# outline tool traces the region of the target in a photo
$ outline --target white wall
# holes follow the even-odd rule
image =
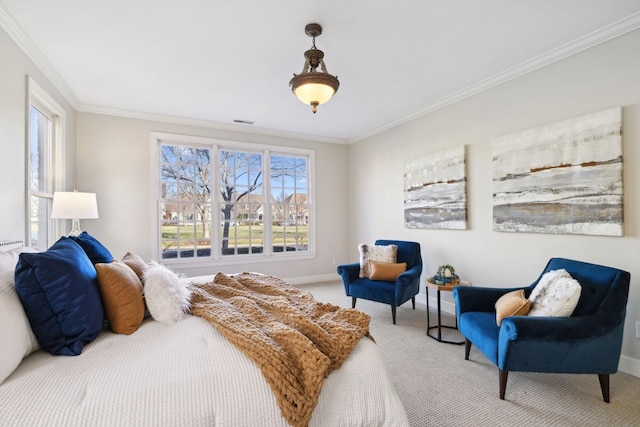
[[[317,254],[316,259],[266,263],[224,265],[220,263],[204,268],[179,268],[188,276],[214,274],[218,271],[228,272],[253,271],[281,276],[294,283],[299,280],[317,280],[338,279],[334,257],[338,263],[347,261],[347,208],[346,179],[347,145],[305,141],[175,124],[89,113],[78,113],[78,182],[88,191],[97,192],[100,219],[82,221],[82,228],[100,239],[118,258],[131,251],[145,258],[152,258],[151,237],[153,232],[150,222],[150,199],[152,192],[150,174],[150,136],[151,132],[163,132],[273,145],[309,148],[315,151],[316,180]]]
[[[0,205],[2,209],[0,216],[0,240],[25,239],[26,233],[25,207],[26,151],[26,105],[27,101],[26,80],[28,74],[55,99],[66,111],[66,180],[67,189],[73,188],[75,184],[76,124],[76,112],[50,82],[4,31],[0,27]]]
[[[635,338],[635,322],[640,320],[640,219],[638,215],[640,182],[640,31],[635,31],[445,108],[350,146],[349,152],[350,236],[350,252],[352,259],[357,256],[356,245],[360,242],[373,242],[377,237],[420,241],[426,270],[423,278],[434,273],[439,265],[452,264],[461,276],[477,285],[500,287],[529,284],[536,279],[550,257],[564,257],[617,267],[631,272],[631,281],[620,369],[640,377],[640,340]],[[624,194],[624,237],[506,233],[492,231],[492,186],[491,141],[494,137],[610,108],[623,106]],[[403,224],[403,166],[407,159],[463,144],[467,144],[467,163],[469,230],[407,230]],[[444,293],[443,298],[450,302],[452,294]]]

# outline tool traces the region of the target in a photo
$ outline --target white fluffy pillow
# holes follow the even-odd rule
[[[397,245],[374,245],[360,244],[358,247],[360,255],[360,267],[359,278],[369,278],[372,270],[371,268],[370,261],[373,261],[389,263],[397,263]]]
[[[189,309],[190,305],[191,290],[186,279],[164,266],[159,264],[155,261],[151,261],[143,270],[144,295],[147,307],[151,315],[156,321],[168,324],[180,320],[184,314]]]
[[[578,303],[581,292],[581,286],[565,269],[560,269],[547,272],[541,278],[539,282],[535,287],[529,297],[531,304],[531,308],[528,314],[530,316],[539,316],[570,317]]]
[[[14,270],[8,272],[0,273],[0,384],[18,367],[24,357],[39,349],[39,345],[31,327],[21,302],[15,290],[14,275]]]
[[[20,253],[27,252],[33,253],[38,251],[30,247],[21,246],[10,250],[0,252],[0,273],[9,272],[7,271],[15,272],[16,267],[19,257]]]

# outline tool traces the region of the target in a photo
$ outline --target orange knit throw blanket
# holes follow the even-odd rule
[[[247,356],[256,363],[276,397],[283,416],[291,426],[307,426],[316,405],[325,378],[334,370],[339,368],[361,338],[369,335],[369,316],[357,310],[340,307],[316,301],[309,292],[293,287],[279,278],[253,273],[245,273],[229,276],[219,272],[211,283],[194,285],[191,303],[191,314],[203,317]]]

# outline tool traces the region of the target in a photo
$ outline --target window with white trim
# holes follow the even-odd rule
[[[156,140],[158,156],[158,190],[157,205],[159,258],[166,262],[259,258],[280,258],[313,254],[313,225],[312,185],[313,150],[307,150],[173,135],[159,134]]]
[[[45,250],[53,244],[58,237],[58,222],[50,218],[54,191],[57,187],[62,188],[63,175],[64,125],[64,111],[33,79],[27,78],[27,87],[29,103],[27,114],[27,147],[26,152],[28,157],[27,178],[27,222],[27,245],[40,250]]]

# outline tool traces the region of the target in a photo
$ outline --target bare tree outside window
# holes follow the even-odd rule
[[[222,216],[222,240],[221,245],[222,255],[230,255],[262,252],[263,242],[263,224],[261,219],[257,217],[257,212],[263,211],[264,201],[264,195],[262,181],[262,166],[263,158],[262,154],[221,149],[220,154],[219,168],[220,194],[220,208]],[[230,235],[230,228],[235,232]]]
[[[183,145],[160,144],[160,203],[162,258],[195,258],[300,251],[308,251],[308,214],[309,210],[308,189],[308,163],[307,156],[273,155],[267,151],[255,152],[222,148],[218,149],[218,164],[212,164],[212,153],[214,149]],[[219,224],[218,242],[213,242],[212,226]],[[269,181],[263,180],[265,161],[268,166]],[[218,193],[211,192],[217,175]],[[271,235],[271,241],[265,242],[266,234]],[[216,246],[220,252],[211,252]],[[269,231],[265,234],[265,223]],[[217,204],[218,213],[213,209]]]
[[[162,229],[162,250],[163,258],[209,256],[211,251],[211,149],[163,144],[160,151],[161,159],[161,193],[162,209],[161,215]]]

